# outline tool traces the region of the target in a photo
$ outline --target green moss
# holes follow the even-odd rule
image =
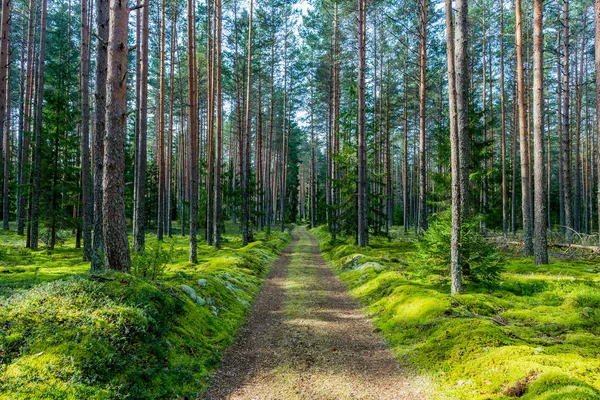
[[[80,251],[64,250],[65,260],[56,255],[61,249],[54,252],[53,260],[45,259],[41,252],[33,253],[36,268],[45,275],[41,278],[2,279],[9,273],[0,274],[0,357],[0,399],[26,398],[37,399],[175,398],[194,397],[205,390],[210,374],[217,367],[223,352],[234,340],[237,330],[245,318],[265,276],[269,264],[289,239],[289,234],[272,233],[270,242],[258,241],[244,248],[232,237],[221,252],[206,246],[198,246],[201,263],[194,265],[187,263],[187,238],[175,238],[172,262],[168,264],[164,277],[153,282],[129,275],[109,273],[98,276],[85,275],[79,267]],[[204,302],[195,301],[181,289],[182,285],[190,286]],[[0,254],[0,260],[8,264],[16,262],[8,254],[13,248]],[[70,269],[62,265],[75,262],[76,267]],[[151,245],[154,239],[149,235],[148,241]],[[2,268],[14,269],[13,265]]]
[[[406,260],[410,259],[415,249],[415,237],[405,234],[399,229],[391,229],[392,240],[370,237],[371,247],[358,249],[351,238],[339,238],[333,243],[324,226],[311,231],[320,240],[322,253],[348,285],[353,295],[365,305],[365,309],[374,319],[376,325],[389,342],[401,362],[419,369],[421,373],[433,376],[439,390],[438,398],[483,399],[509,398],[503,393],[515,385],[522,385],[524,399],[600,399],[600,278],[593,260],[552,260],[548,266],[535,266],[531,259],[523,259],[506,254],[504,272],[497,283],[490,285],[468,283],[464,294],[451,298],[448,283],[433,276],[424,276]],[[372,260],[385,265],[384,269],[367,268],[364,272],[343,267],[359,253],[362,262]]]

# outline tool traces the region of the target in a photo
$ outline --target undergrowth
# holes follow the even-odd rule
[[[147,239],[151,266],[146,271],[140,264],[136,275],[113,273],[88,275],[86,264],[80,262],[81,252],[69,241],[52,253],[42,250],[37,252],[23,251],[18,237],[3,233],[0,255],[0,388],[0,399],[109,399],[194,398],[205,390],[210,375],[219,363],[223,351],[231,344],[257,293],[271,261],[289,240],[289,235],[273,232],[268,236],[264,233],[255,234],[257,241],[243,248],[237,236],[225,236],[223,249],[219,252],[208,246],[199,246],[199,264],[193,265],[187,261],[188,238],[177,238],[163,251],[149,234]],[[25,254],[25,261],[16,256],[20,253]]]
[[[480,399],[497,399],[517,397],[525,399],[600,399],[600,276],[594,260],[561,261],[552,259],[549,266],[534,266],[533,260],[509,255],[504,256],[503,272],[496,283],[467,283],[465,293],[452,298],[448,281],[436,274],[424,276],[421,269],[412,262],[416,251],[415,236],[396,230],[391,231],[391,239],[371,237],[369,247],[359,249],[352,238],[333,241],[323,226],[311,231],[319,239],[324,256],[338,272],[356,298],[362,302],[402,363],[434,377],[439,398]]]

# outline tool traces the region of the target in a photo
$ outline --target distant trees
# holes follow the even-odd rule
[[[453,292],[461,292],[461,273],[469,277],[469,266],[461,261],[460,225],[477,221],[482,235],[523,236],[524,251],[539,263],[547,262],[544,226],[563,234],[566,243],[598,230],[600,157],[593,108],[598,106],[591,76],[591,2],[564,0],[557,8],[538,3],[457,0],[441,10],[428,0],[401,3],[317,0],[301,11],[288,1],[278,0],[224,3],[220,0],[163,2],[159,5],[138,1],[117,15],[137,28],[131,37],[121,32],[118,46],[110,41],[108,0],[98,0],[92,13],[90,0],[58,1],[46,5],[40,0],[2,2],[0,46],[0,175],[2,228],[7,229],[11,218],[31,249],[59,244],[63,236],[73,235],[95,272],[108,268],[126,269],[127,228],[132,228],[132,249],[142,254],[147,234],[154,231],[159,239],[176,231],[190,236],[190,261],[198,261],[197,246],[200,241],[219,248],[234,222],[244,245],[252,241],[254,232],[305,220],[315,227],[325,222],[334,237],[353,236],[359,246],[368,246],[373,236],[393,233],[392,225],[403,225],[404,231],[425,232],[430,216],[452,209]],[[116,229],[120,239],[110,244],[104,230]],[[108,67],[108,47],[110,43],[117,61]],[[447,42],[442,41],[442,18],[446,19]],[[136,53],[125,61],[124,51]]]

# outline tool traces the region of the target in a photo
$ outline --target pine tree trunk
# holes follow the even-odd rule
[[[82,222],[83,244],[83,261],[91,261],[92,255],[92,224],[93,208],[91,192],[90,156],[89,139],[90,135],[89,130],[90,123],[89,88],[89,76],[90,66],[89,62],[90,30],[88,23],[89,18],[87,0],[81,0],[81,38],[80,61],[80,92],[81,118],[81,179],[82,201],[81,206]]]
[[[460,148],[459,152],[461,172],[461,191],[462,217],[465,218],[470,214],[469,195],[470,141],[468,129],[469,123],[468,106],[468,92],[469,88],[468,69],[468,0],[456,0],[456,10],[455,55],[456,88],[457,126]]]
[[[448,72],[448,82],[450,129],[451,161],[452,187],[452,219],[451,242],[451,293],[454,294],[462,292],[462,270],[460,248],[461,224],[461,181],[460,158],[459,154],[460,150],[460,146],[457,126],[456,89],[455,55],[454,46],[454,27],[452,11],[452,0],[445,0],[446,24],[446,41]]]
[[[39,233],[39,210],[41,163],[42,129],[42,105],[44,82],[44,67],[46,40],[47,0],[42,0],[41,10],[40,33],[40,40],[36,94],[35,129],[35,145],[33,159],[33,172],[32,177],[33,181],[31,198],[30,227],[30,241],[29,239],[30,248],[34,251],[38,249]]]
[[[523,49],[521,7],[521,0],[516,0],[515,5],[516,27],[516,34],[517,70],[517,85],[520,139],[522,205],[523,231],[525,257],[530,257],[533,253],[533,222],[531,219],[531,197],[529,157],[527,124],[526,119],[525,88],[525,84],[523,64]]]
[[[570,243],[572,239],[573,229],[572,198],[571,200],[572,190],[571,155],[570,104],[570,89],[569,76],[570,74],[569,61],[570,54],[569,49],[569,0],[564,0],[563,11],[564,15],[563,28],[564,26],[563,37],[563,98],[562,123],[563,127],[562,138],[562,166],[563,174],[562,179],[564,183],[565,234],[566,241]]]
[[[358,216],[357,233],[357,243],[359,247],[364,247],[368,246],[368,202],[367,161],[366,130],[365,80],[366,70],[365,60],[366,52],[366,0],[359,0],[358,3],[358,175],[357,212]]]
[[[165,0],[161,0],[161,5],[159,55],[159,91],[158,112],[156,117],[156,121],[158,126],[157,151],[158,175],[159,175],[158,190],[157,219],[157,240],[162,242],[165,223],[165,183],[166,179],[165,146],[164,118],[165,110],[165,51],[166,13],[165,9],[166,7]]]
[[[10,141],[11,133],[11,109],[10,86],[10,74],[7,74],[6,87],[6,116],[4,124],[4,145],[3,184],[3,230],[9,230],[9,185],[10,175],[11,153]],[[9,54],[7,52],[5,64],[9,64],[10,60]]]
[[[426,80],[427,58],[427,0],[422,0],[421,5],[421,35],[420,58],[420,75],[419,98],[419,127],[420,131],[419,150],[419,203],[418,226],[419,233],[423,233],[427,228],[427,166],[426,153],[427,149],[426,144]]]
[[[109,19],[109,33],[107,67],[107,96],[106,119],[106,134],[104,144],[103,198],[103,222],[105,253],[105,265],[108,269],[126,272],[130,272],[130,256],[125,213],[124,179],[125,171],[125,149],[127,134],[126,122],[127,118],[127,89],[128,23],[129,9],[126,3],[119,0],[110,0]]]
[[[222,87],[222,79],[221,70],[222,58],[221,53],[222,31],[222,7],[221,0],[216,0],[215,8],[216,16],[216,24],[215,28],[216,34],[215,40],[216,40],[215,64],[216,82],[216,140],[214,172],[214,229],[214,245],[217,250],[221,247],[221,226],[222,204],[222,189],[221,185],[222,165],[223,131]]]
[[[31,114],[34,67],[33,69],[35,51],[34,46],[34,4],[35,0],[29,0],[29,12],[27,42],[27,65],[25,93],[23,100],[24,115],[23,130],[23,143],[20,150],[21,158],[21,162],[19,170],[19,181],[20,185],[25,185],[27,179],[27,167],[29,163],[29,153],[31,129]],[[20,187],[17,214],[17,232],[20,236],[25,234],[25,228],[27,217],[25,189]],[[31,244],[27,241],[27,248]],[[28,229],[27,237],[30,237]]]
[[[143,253],[145,245],[145,200],[146,178],[147,156],[147,118],[148,112],[147,99],[148,95],[149,53],[149,18],[150,10],[148,2],[142,12],[142,24],[140,50],[141,56],[139,106],[140,104],[138,127],[139,125],[139,134],[138,147],[136,153],[137,156],[134,181],[136,196],[134,200],[135,217],[133,223],[133,247],[137,253]]]
[[[600,0],[594,0],[595,42],[594,40],[595,56],[595,72],[596,94],[595,93],[596,101],[596,119],[598,140],[597,157],[597,198],[598,218],[598,228],[600,232]]]
[[[189,261],[193,263],[197,263],[197,241],[198,197],[198,139],[196,93],[196,83],[195,46],[194,24],[188,22],[188,72],[189,70],[188,85],[189,117],[188,131],[189,149],[188,165],[189,177],[189,193],[190,215],[189,214],[190,248]],[[194,0],[188,0],[187,7],[188,17],[194,15]],[[193,21],[193,19],[188,20]]]
[[[94,149],[93,172],[94,210],[93,250],[91,268],[93,272],[98,272],[102,269],[104,261],[103,216],[103,175],[104,141],[106,130],[106,116],[104,111],[106,107],[107,56],[108,30],[109,4],[108,0],[96,0],[96,34],[97,38],[96,47],[95,101],[95,126],[93,138]]]
[[[535,202],[534,206],[535,214],[535,226],[534,259],[536,265],[544,264],[548,264],[547,235],[547,212],[545,180],[544,131],[543,133],[544,112],[543,83],[543,0],[534,0],[533,7],[533,18],[534,22],[533,31],[533,104],[534,156],[534,168]]]
[[[506,123],[505,100],[504,75],[504,4],[503,0],[500,0],[500,86],[501,108],[501,152],[502,196],[502,222],[503,236],[507,238],[508,231],[507,186],[506,163],[506,158],[507,154],[506,149]]]

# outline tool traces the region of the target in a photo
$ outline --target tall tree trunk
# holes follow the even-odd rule
[[[137,253],[143,253],[145,245],[145,193],[147,157],[147,117],[148,111],[147,100],[148,96],[149,46],[149,17],[150,11],[149,2],[143,7],[142,20],[141,42],[139,50],[141,54],[140,77],[140,91],[139,96],[140,100],[139,121],[137,121],[139,128],[139,133],[138,148],[136,152],[137,157],[134,182],[136,194],[136,198],[134,200],[135,216],[133,223],[133,247]]]
[[[31,130],[31,117],[32,95],[34,76],[34,70],[33,66],[34,62],[35,47],[34,38],[34,24],[35,26],[34,16],[35,0],[29,0],[29,12],[27,42],[27,67],[26,78],[27,82],[25,87],[24,102],[24,118],[23,129],[22,133],[23,137],[23,144],[20,150],[21,158],[21,164],[19,170],[19,179],[20,185],[24,185],[27,180],[27,166],[29,162],[29,153]],[[17,214],[17,233],[24,236],[27,217],[25,189],[20,186]],[[26,238],[30,238],[29,230]],[[27,241],[27,248],[31,244]]]
[[[469,178],[470,156],[470,141],[468,129],[469,124],[468,107],[468,92],[469,88],[468,69],[468,0],[456,0],[456,10],[455,58],[456,88],[457,126],[459,142],[459,152],[461,172],[461,191],[462,217],[464,218],[470,214],[469,198]]]
[[[419,104],[419,127],[420,131],[419,152],[419,172],[420,176],[419,183],[419,206],[418,223],[419,233],[423,233],[427,228],[427,200],[426,196],[427,186],[427,168],[426,153],[427,149],[426,144],[426,80],[427,58],[427,0],[422,0],[421,5],[421,24],[420,69]]]
[[[188,162],[189,180],[190,228],[190,248],[189,261],[193,263],[197,263],[197,241],[198,197],[198,134],[197,123],[196,84],[195,46],[194,23],[188,23],[188,72],[189,70],[188,84],[189,118],[188,127],[189,153]],[[188,21],[195,21],[189,17],[194,15],[194,0],[188,0],[187,7]]]
[[[4,152],[5,148],[4,144],[5,140],[4,130],[3,128],[5,124],[7,97],[8,97],[7,88],[7,81],[9,78],[9,39],[11,19],[10,10],[10,6],[11,0],[2,0],[1,8],[2,12],[0,27],[0,112],[0,165],[3,165],[3,160],[5,156]],[[2,220],[8,220],[8,214],[2,213]]]
[[[165,209],[166,205],[165,200],[166,166],[165,159],[165,134],[164,130],[165,98],[165,53],[166,11],[166,1],[162,0],[161,5],[159,53],[159,91],[158,112],[156,117],[156,121],[158,125],[157,152],[158,174],[159,175],[158,190],[157,231],[157,240],[162,241],[165,224]]]
[[[460,248],[461,224],[461,192],[460,159],[459,154],[460,150],[457,123],[456,92],[455,58],[454,45],[454,27],[452,11],[452,0],[445,0],[446,22],[446,40],[448,71],[448,81],[450,129],[451,159],[452,187],[452,219],[451,242],[451,293],[454,294],[462,292],[462,270]]]
[[[11,152],[11,143],[10,139],[11,135],[11,109],[10,86],[10,74],[7,72],[6,87],[6,116],[4,124],[4,147],[3,182],[3,230],[9,230],[9,186],[10,174]],[[10,57],[7,52],[5,61],[6,65],[10,64]]]
[[[543,85],[543,0],[534,0],[533,7],[533,17],[534,21],[533,32],[533,111],[534,149],[534,167],[535,203],[534,207],[535,213],[535,225],[534,260],[536,265],[544,264],[548,264],[547,237],[547,209],[545,187],[545,177],[544,134],[543,130],[544,112]]]
[[[600,0],[595,0],[594,5],[595,40],[594,42],[595,54],[595,72],[596,94],[596,119],[598,140],[597,155],[597,196],[598,218],[598,228],[600,232]]]
[[[521,5],[521,0],[516,0],[515,5],[516,27],[516,31],[517,73],[517,85],[518,103],[519,121],[520,143],[521,169],[522,207],[523,229],[524,246],[525,256],[528,257],[533,254],[533,222],[531,219],[531,197],[529,157],[527,125],[525,107],[525,84],[523,64],[523,49],[522,28]]]
[[[508,230],[507,188],[506,161],[506,124],[505,101],[504,74],[504,1],[500,0],[500,86],[501,108],[501,157],[502,191],[502,222],[503,236],[507,238]]]
[[[366,121],[365,88],[366,62],[366,0],[359,0],[358,3],[358,175],[357,212],[358,216],[357,233],[357,243],[359,247],[364,247],[368,246],[368,201],[367,194],[368,190],[367,171]]]
[[[89,56],[90,39],[89,14],[87,0],[81,0],[81,38],[80,61],[80,94],[81,116],[81,179],[82,201],[81,205],[83,241],[83,261],[91,261],[92,255],[92,224],[93,208],[91,192],[90,155],[89,140],[90,136],[89,131],[90,122],[89,89],[89,75],[90,71]]]
[[[252,33],[253,1],[251,0],[250,5],[247,52],[247,72],[245,112],[245,120],[246,126],[243,139],[243,144],[240,155],[243,161],[241,174],[242,178],[241,182],[242,198],[241,228],[242,230],[242,244],[247,245],[250,240],[250,214],[249,191],[249,139],[251,135],[251,97],[252,75],[252,44],[253,38]]]
[[[571,166],[571,146],[570,141],[571,137],[570,120],[570,104],[569,59],[570,55],[569,48],[570,33],[569,26],[569,0],[564,0],[563,9],[564,17],[563,26],[563,99],[562,123],[563,127],[562,138],[562,155],[564,191],[565,225],[565,237],[568,243],[572,240],[573,228],[572,201],[571,197],[572,193],[572,187],[571,183],[572,179]]]
[[[126,98],[127,88],[128,24],[129,9],[126,3],[120,0],[110,0],[109,19],[109,33],[107,67],[107,86],[106,133],[104,145],[103,206],[103,222],[105,253],[105,265],[108,269],[126,272],[130,272],[130,256],[125,213],[125,179],[125,149],[127,133],[126,121],[127,117],[127,105]]]
[[[96,46],[95,102],[95,128],[93,132],[94,154],[93,182],[94,198],[94,217],[93,250],[91,268],[93,272],[98,272],[102,269],[104,261],[103,216],[103,183],[104,141],[106,130],[106,116],[104,111],[106,107],[107,56],[109,5],[109,0],[96,0],[96,33],[97,37]]]
[[[173,151],[174,129],[174,113],[175,91],[175,52],[177,45],[177,28],[178,6],[175,4],[172,14],[171,48],[170,55],[169,96],[170,100],[169,105],[169,125],[166,164],[166,226],[165,228],[169,237],[172,237],[172,220],[171,215],[173,183]]]
[[[405,59],[404,64],[404,90],[403,121],[403,156],[402,177],[403,199],[403,219],[404,233],[408,232],[408,228],[410,224],[409,213],[410,210],[409,203],[408,174],[408,83],[407,62]],[[408,51],[407,53],[405,57],[408,57]]]
[[[221,185],[222,167],[223,127],[222,92],[222,76],[221,72],[222,68],[221,44],[222,40],[222,7],[221,0],[216,0],[215,6],[216,18],[216,24],[215,28],[216,34],[215,68],[216,78],[216,140],[214,172],[214,216],[214,245],[217,250],[221,247],[221,226],[222,204],[222,189]],[[252,9],[252,0],[251,2],[251,11]]]
[[[30,248],[34,251],[38,249],[39,231],[39,210],[41,163],[42,129],[42,106],[44,83],[44,67],[46,40],[47,0],[42,0],[40,28],[40,40],[36,97],[35,128],[35,146],[33,158],[33,180],[31,200],[31,207]]]

